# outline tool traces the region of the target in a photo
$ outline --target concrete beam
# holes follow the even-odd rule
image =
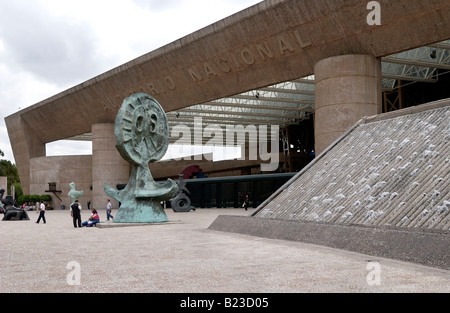
[[[112,122],[124,98],[135,92],[146,92],[156,97],[166,112],[240,93],[246,91],[313,74],[315,64],[326,57],[348,54],[364,54],[380,57],[450,38],[450,3],[445,0],[415,0],[381,1],[382,26],[371,26],[367,24],[367,3],[357,0],[345,1],[328,1],[285,0],[281,1],[265,1],[160,48],[17,113],[33,127],[41,123],[42,117],[51,118],[55,125],[35,130],[43,142],[49,142],[88,132],[93,123]]]

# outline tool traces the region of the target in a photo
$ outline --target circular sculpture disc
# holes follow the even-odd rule
[[[122,157],[131,163],[144,165],[161,159],[165,154],[167,150],[169,142],[169,133],[167,117],[160,104],[152,96],[142,93],[135,94],[125,99],[116,117],[115,126],[116,146]]]

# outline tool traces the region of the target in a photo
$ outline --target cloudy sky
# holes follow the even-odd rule
[[[6,154],[3,158],[15,163],[4,120],[5,117],[45,99],[151,51],[257,3],[262,0],[73,0],[0,0],[0,149]],[[60,143],[47,145],[47,155],[85,154],[90,152],[90,143],[80,143],[76,145]]]

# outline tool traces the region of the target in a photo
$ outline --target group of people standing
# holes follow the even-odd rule
[[[94,208],[91,209],[91,215],[87,221],[83,222],[81,220],[81,213],[82,207],[78,200],[74,200],[76,201],[70,206],[70,212],[73,219],[73,224],[74,228],[80,227],[91,227],[100,222],[100,218],[98,213],[96,209]],[[45,206],[43,202],[44,201],[40,201],[39,211],[39,216],[37,222],[35,223],[39,223],[42,218],[44,224],[46,223],[45,214]],[[106,210],[107,216],[107,220],[114,219],[114,217],[112,214],[112,205],[109,199],[107,201]]]

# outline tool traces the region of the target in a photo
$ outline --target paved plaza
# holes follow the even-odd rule
[[[450,292],[450,272],[445,270],[302,243],[262,238],[210,230],[208,228],[218,215],[246,215],[252,212],[241,209],[200,209],[186,213],[174,213],[170,208],[166,212],[171,222],[167,224],[124,227],[98,227],[77,229],[73,228],[69,210],[47,211],[46,216],[47,224],[36,224],[38,213],[28,212],[30,221],[0,221],[0,292],[13,293],[21,292],[42,293],[80,292],[193,293],[355,293],[402,292],[413,293]],[[89,212],[85,209],[82,213],[83,222],[90,216]],[[99,210],[101,218],[106,219],[105,210]]]

